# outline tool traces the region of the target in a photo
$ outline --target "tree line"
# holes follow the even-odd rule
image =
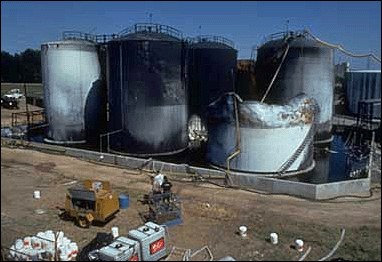
[[[39,50],[27,49],[20,54],[17,53],[13,55],[5,51],[1,51],[1,82],[20,83],[41,83],[41,51]]]

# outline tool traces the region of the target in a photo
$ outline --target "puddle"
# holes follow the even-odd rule
[[[368,173],[367,167],[369,162],[369,147],[366,145],[355,145],[352,141],[352,136],[349,134],[334,134],[333,139],[329,145],[315,145],[314,152],[314,159],[316,163],[315,169],[306,174],[288,178],[286,179],[289,180],[313,184],[321,184],[362,178],[366,178]]]

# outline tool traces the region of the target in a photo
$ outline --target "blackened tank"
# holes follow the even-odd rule
[[[182,39],[182,34],[177,30],[168,26],[153,24],[135,24],[127,30],[119,35],[119,38],[108,42],[107,53],[108,70],[107,75],[109,94],[109,131],[114,133],[110,136],[110,150],[139,156],[150,155],[172,154],[183,150],[188,146],[187,131],[188,110],[185,77],[185,67],[187,55],[187,46]]]
[[[275,34],[258,49],[256,65],[256,82],[259,93],[253,99],[261,100],[267,92],[264,102],[271,104],[282,104],[294,97],[303,93],[316,99],[319,105],[321,112],[321,117],[317,127],[317,131],[315,137],[315,142],[323,142],[332,139],[332,123],[334,79],[333,50],[319,43],[313,39],[309,39],[305,33],[291,32],[287,33]],[[267,91],[279,66],[280,68],[277,76],[268,93]]]
[[[208,105],[226,93],[234,91],[234,87],[235,71],[237,59],[237,51],[234,47],[234,43],[226,38],[218,36],[199,36],[190,40],[191,44],[190,64],[188,73],[190,87],[189,88],[189,95],[190,115],[197,115],[201,118],[203,123],[205,120],[205,116]]]

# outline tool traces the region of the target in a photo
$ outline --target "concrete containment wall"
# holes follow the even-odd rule
[[[369,178],[358,179],[322,184],[310,184],[301,182],[291,181],[273,178],[250,175],[238,174],[231,174],[232,180],[235,186],[251,188],[257,190],[269,193],[280,194],[287,194],[315,200],[322,200],[340,196],[360,194],[369,194],[370,182]]]
[[[309,199],[320,200],[329,199],[334,197],[361,194],[368,194],[370,189],[370,176],[367,178],[358,179],[322,184],[311,184],[249,174],[237,173],[231,172],[231,176],[234,186],[253,189],[264,192],[276,194],[285,194]],[[99,162],[100,164],[104,163],[132,169],[142,169],[146,171],[160,171],[170,175],[183,175],[199,174],[206,178],[214,176],[224,178],[225,174],[225,170],[220,170],[190,166],[186,164],[174,164],[150,159],[144,159],[85,150],[60,146],[37,143],[14,139],[1,138],[2,145],[26,146],[42,152],[53,153],[75,157],[85,160],[90,160]]]

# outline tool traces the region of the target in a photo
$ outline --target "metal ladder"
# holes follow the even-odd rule
[[[303,141],[292,156],[285,162],[281,165],[277,172],[279,176],[282,176],[286,171],[297,159],[306,147],[307,146],[312,142],[317,128],[316,128],[320,118],[320,110],[318,105],[316,101],[315,100],[314,111],[314,121],[311,127]]]

